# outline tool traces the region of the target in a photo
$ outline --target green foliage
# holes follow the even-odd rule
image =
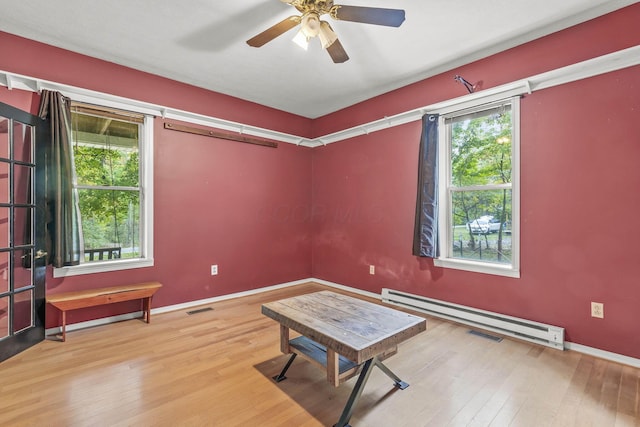
[[[115,147],[75,144],[74,151],[77,180],[79,185],[104,186],[121,186],[138,187],[138,154],[137,150]]]
[[[89,145],[75,144],[74,151],[77,180],[80,186],[121,187],[134,187],[134,190],[96,188],[97,189],[79,189],[78,191],[84,238],[86,248],[115,247],[135,246],[138,241],[139,207],[139,190],[137,189],[139,180],[138,163],[138,152],[131,149],[94,144]]]
[[[451,150],[452,154],[452,181],[454,185],[460,187],[464,186],[506,183],[511,182],[511,114],[494,114],[455,123],[452,126]]]
[[[453,186],[462,190],[452,192],[453,226],[461,226],[482,216],[489,215],[499,220],[501,225],[511,219],[511,189],[483,189],[481,186],[506,184],[511,182],[512,167],[511,163],[512,119],[509,109],[493,109],[489,114],[451,123],[451,178]],[[475,249],[477,237],[467,228],[470,249]],[[497,236],[497,250],[502,252],[502,227]]]

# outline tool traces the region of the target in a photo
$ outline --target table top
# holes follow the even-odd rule
[[[359,364],[397,346],[397,344],[426,330],[426,322],[424,318],[348,296],[328,291],[321,291],[263,304],[262,313],[283,325],[323,345],[341,355]]]

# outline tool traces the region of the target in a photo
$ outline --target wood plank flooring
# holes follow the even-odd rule
[[[332,426],[338,419],[356,379],[351,379],[336,389],[327,382],[323,372],[302,359],[296,359],[283,382],[276,384],[270,377],[278,373],[288,358],[279,352],[279,328],[276,322],[260,314],[261,303],[328,288],[314,283],[206,305],[214,310],[187,316],[187,310],[155,315],[151,324],[132,320],[69,333],[65,343],[50,339],[0,364],[0,426]],[[350,423],[355,427],[488,426],[640,426],[640,370],[573,352],[564,352],[510,339],[499,342],[468,334],[468,327],[428,317],[428,330],[400,345],[398,354],[384,362],[411,386],[405,390],[395,390],[389,378],[375,368]]]

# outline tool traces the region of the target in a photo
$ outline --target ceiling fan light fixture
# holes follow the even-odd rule
[[[314,12],[309,12],[304,14],[302,18],[301,27],[301,31],[305,34],[307,38],[312,38],[318,35],[321,27],[320,22],[319,15]]]
[[[346,21],[392,27],[399,27],[405,19],[405,11],[401,9],[393,9],[374,7],[337,5],[331,0],[279,0],[296,9],[299,14],[292,15],[273,25],[245,42],[251,47],[260,47],[299,25],[300,29],[293,39],[293,41],[307,51],[310,40],[317,36],[334,63],[345,63],[349,58],[342,44],[328,22],[319,19],[327,14],[330,18],[340,21]]]
[[[326,21],[321,21],[320,25],[319,34],[319,38],[321,42],[323,48],[326,49],[330,46],[337,40],[337,36],[330,26]]]
[[[308,49],[309,41],[309,37],[305,35],[304,31],[301,28],[293,39],[294,44],[295,43],[303,49],[306,50]]]

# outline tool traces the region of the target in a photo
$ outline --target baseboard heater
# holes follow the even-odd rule
[[[424,297],[386,288],[382,289],[382,301],[412,309],[434,316],[473,326],[501,334],[563,350],[564,346],[564,328],[536,322],[492,312]]]

